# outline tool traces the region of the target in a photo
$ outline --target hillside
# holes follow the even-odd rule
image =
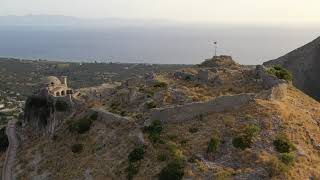
[[[172,72],[163,72],[147,74],[140,78],[131,78],[117,86],[108,86],[94,87],[90,90],[81,88],[73,101],[78,105],[59,116],[61,121],[54,133],[50,135],[40,136],[27,121],[19,130],[22,141],[14,173],[17,179],[124,179],[276,179],[320,179],[320,163],[319,150],[320,134],[320,104],[294,87],[288,82],[269,74],[267,69],[261,66],[242,66],[231,61],[231,57],[222,56],[213,58],[198,66],[189,67]],[[104,94],[101,100],[96,94]]]
[[[267,66],[276,65],[280,65],[288,69],[293,73],[294,77],[293,84],[307,94],[320,101],[320,87],[315,84],[319,84],[320,70],[319,72],[320,66],[320,37],[313,41],[308,44],[293,51],[277,59],[269,61],[263,64]]]

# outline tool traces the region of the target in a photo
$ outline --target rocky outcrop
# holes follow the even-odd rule
[[[67,98],[55,98],[51,96],[46,96],[35,95],[28,97],[25,106],[23,123],[24,127],[29,127],[35,134],[44,135],[52,135],[55,131],[58,126],[64,121],[65,117],[69,112],[71,105]],[[58,105],[57,106],[57,101],[63,102]]]
[[[28,98],[25,105],[24,118],[24,125],[25,125],[32,128],[32,130],[38,134],[51,134],[54,130],[55,125],[55,121],[54,112],[55,114],[54,99],[50,96],[43,96],[35,95]]]
[[[264,63],[265,66],[279,65],[287,69],[293,73],[293,85],[305,92],[307,94],[320,101],[320,86],[318,85],[320,82],[319,78],[320,76],[320,37],[310,43],[291,52],[277,59],[269,61]]]
[[[171,122],[181,122],[186,121],[205,114],[219,112],[230,111],[238,109],[254,100],[254,94],[238,94],[240,95],[228,96],[221,96],[211,101],[206,102],[192,103],[184,105],[164,108],[155,109],[151,112],[151,116],[150,121],[159,120],[166,123]]]
[[[208,59],[204,61],[204,62],[199,65],[202,67],[229,67],[237,65],[234,60],[233,60],[231,56],[228,56],[223,55],[219,56],[215,56],[211,59]]]

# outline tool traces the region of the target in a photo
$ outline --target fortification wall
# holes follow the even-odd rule
[[[258,77],[261,79],[263,87],[267,90],[266,98],[270,100],[280,100],[286,97],[288,84],[286,80],[280,79],[275,76],[269,74],[266,69],[263,65],[257,65],[256,68],[256,72]]]
[[[155,109],[151,112],[151,116],[150,121],[158,120],[165,122],[180,122],[190,120],[197,116],[209,113],[219,112],[230,111],[238,109],[242,106],[246,105],[254,100],[255,94],[238,94],[240,95],[228,96],[223,96],[219,97],[214,100],[206,102],[192,103],[184,105],[168,107],[166,108],[161,108]]]

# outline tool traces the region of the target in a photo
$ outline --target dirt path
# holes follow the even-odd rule
[[[12,168],[13,168],[16,156],[16,154],[18,146],[18,141],[17,139],[15,126],[16,124],[16,120],[10,120],[8,123],[6,133],[8,137],[9,141],[9,146],[6,153],[6,157],[3,168],[2,175],[2,180],[12,180]]]

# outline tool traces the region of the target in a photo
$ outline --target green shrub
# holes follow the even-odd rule
[[[136,162],[142,160],[144,157],[145,151],[145,147],[143,145],[139,145],[141,146],[138,146],[132,151],[131,152],[128,156],[129,162]]]
[[[197,133],[198,132],[198,128],[194,127],[190,127],[189,130],[190,133]]]
[[[295,159],[295,155],[292,153],[282,153],[279,155],[279,159],[284,163],[287,165],[292,165],[294,163]]]
[[[64,112],[68,110],[69,108],[69,107],[68,103],[62,100],[57,100],[55,104],[55,107],[57,111]]]
[[[71,151],[74,153],[81,153],[83,150],[83,145],[81,144],[75,144],[71,146]]]
[[[158,155],[157,158],[158,161],[164,161],[168,160],[169,157],[167,153],[162,153]]]
[[[251,147],[252,141],[252,139],[247,137],[248,136],[237,136],[239,137],[235,137],[232,141],[233,146],[242,150],[244,150]]]
[[[214,138],[211,138],[208,144],[207,151],[207,153],[213,153],[217,152],[218,149],[220,144],[220,138],[216,137],[212,137]]]
[[[257,136],[260,131],[260,128],[258,126],[254,125],[247,125],[237,137],[233,138],[232,142],[233,146],[242,150],[244,150],[251,147],[252,144],[255,136]]]
[[[79,134],[83,134],[90,130],[91,126],[93,121],[91,119],[83,118],[82,119],[76,120],[71,120],[67,122],[68,124],[68,128],[70,132],[77,132]]]
[[[138,173],[140,164],[137,162],[141,161],[144,157],[145,151],[145,147],[144,145],[140,145],[136,147],[129,153],[128,158],[129,164],[127,170],[128,174],[127,176],[128,180],[132,180],[135,174],[136,175]]]
[[[283,80],[291,81],[293,79],[292,74],[291,72],[284,68],[280,66],[275,66],[273,67],[268,69],[268,73],[277,77],[280,79],[285,79]]]
[[[185,166],[183,161],[177,161],[177,160],[169,163],[166,167],[162,169],[159,175],[159,180],[181,180],[183,178],[184,174],[184,166]]]
[[[157,82],[156,85],[155,83],[153,87],[156,88],[165,88],[169,85],[167,83],[163,82]]]
[[[290,142],[286,136],[279,136],[273,141],[273,145],[274,145],[276,150],[280,153],[288,153],[292,151],[293,149],[294,151],[294,145]]]
[[[157,121],[153,121],[151,125],[145,128],[145,131],[149,134],[149,138],[152,143],[156,143],[160,142],[160,136],[163,129],[162,124],[160,120],[155,120]]]
[[[278,159],[277,158],[273,158],[268,161],[267,166],[266,166],[269,172],[269,176],[272,177],[287,173],[289,171],[290,167]]]
[[[139,172],[139,164],[135,163],[133,163],[129,162],[128,168],[126,170],[128,174],[127,177],[128,180],[132,180],[135,175]]]
[[[98,116],[98,112],[95,112],[90,115],[90,119],[93,121],[97,120]]]
[[[0,131],[0,152],[2,152],[6,151],[7,147],[8,149],[9,143],[8,138],[5,132],[6,128],[2,128]]]
[[[153,101],[149,101],[151,102],[147,102],[147,104],[146,104],[148,109],[152,109],[157,107],[156,103]]]

